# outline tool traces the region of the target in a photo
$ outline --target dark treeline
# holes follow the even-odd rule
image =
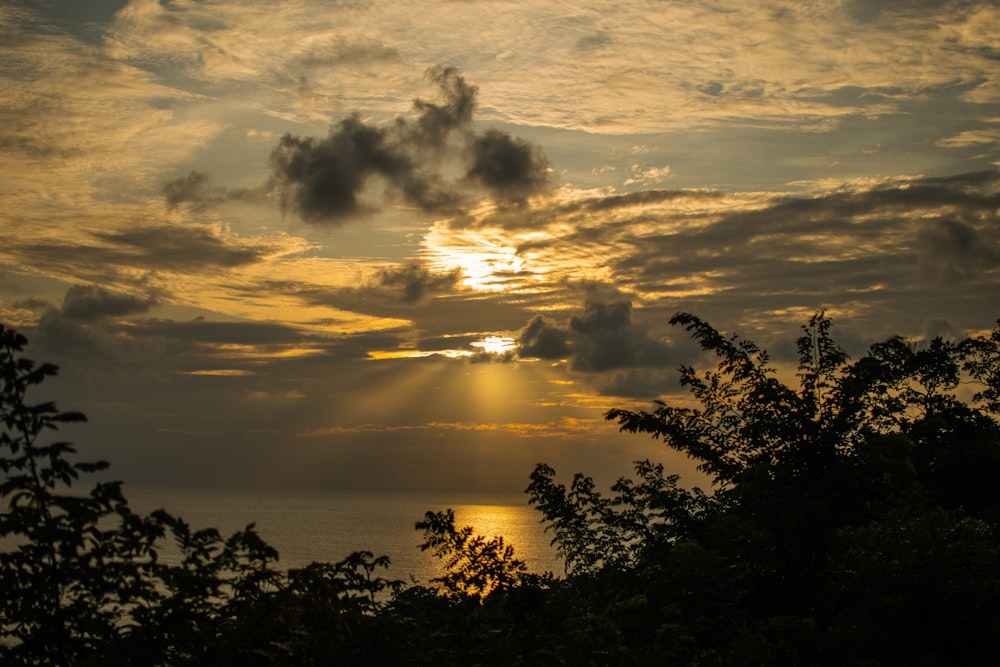
[[[566,567],[564,576],[530,574],[502,538],[479,537],[471,527],[457,528],[451,512],[429,513],[416,526],[444,573],[428,586],[391,580],[388,560],[360,550],[340,562],[280,571],[276,552],[249,527],[227,538],[210,529],[196,531],[165,510],[142,516],[131,511],[119,483],[96,483],[84,494],[69,492],[80,476],[102,470],[107,464],[76,462],[73,446],[51,438],[59,424],[85,419],[27,395],[56,369],[24,358],[25,337],[0,326],[2,511],[0,531],[0,665],[921,665],[1000,664],[1000,327],[987,337],[913,345],[895,337],[873,345],[863,358],[851,361],[830,336],[830,320],[818,314],[803,329],[797,387],[778,381],[765,352],[749,341],[723,335],[692,315],[674,316],[717,361],[711,371],[680,368],[692,407],[658,404],[652,412],[608,411],[624,431],[652,436],[696,459],[714,482],[711,493],[684,488],[659,465],[639,461],[634,479],[622,479],[605,496],[581,473],[564,485],[547,465],[536,466],[526,492],[545,520]],[[167,564],[158,554],[167,541],[177,544],[181,557]]]

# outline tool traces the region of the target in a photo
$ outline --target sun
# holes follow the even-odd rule
[[[477,348],[484,353],[501,356],[517,349],[517,342],[512,338],[504,336],[487,336],[482,340],[471,343],[471,346]]]
[[[507,291],[523,283],[529,277],[526,271],[525,260],[518,251],[518,239],[499,228],[452,229],[443,224],[436,224],[425,237],[423,243],[429,262],[437,269],[445,272],[457,270],[461,272],[463,286],[479,291]]]

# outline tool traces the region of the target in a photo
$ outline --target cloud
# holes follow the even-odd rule
[[[473,140],[471,155],[471,164],[466,174],[468,178],[483,185],[499,200],[521,203],[530,196],[546,190],[549,186],[549,163],[539,147],[492,128]]]
[[[81,321],[65,317],[57,310],[52,309],[42,314],[39,318],[31,335],[32,348],[51,360],[71,359],[78,367],[82,367],[95,359],[102,360],[110,356],[121,355],[122,343],[117,343],[98,326],[92,327]]]
[[[927,313],[934,313],[957,328],[985,327],[997,316],[975,317],[973,304],[993,303],[1000,274],[1000,172],[993,170],[943,177],[902,177],[842,183],[835,189],[794,196],[755,192],[683,191],[649,191],[625,194],[577,193],[566,190],[523,211],[486,209],[436,224],[427,253],[434,261],[486,271],[489,249],[509,248],[509,262],[520,270],[508,287],[523,295],[525,308],[546,316],[524,318],[519,327],[521,358],[567,359],[571,371],[602,374],[618,369],[670,366],[684,357],[656,334],[674,311],[685,310],[740,331],[753,331],[762,343],[779,342],[813,313],[824,308],[837,320],[847,323],[842,338],[864,342],[900,332],[917,336]],[[594,283],[616,288],[601,295],[592,291]],[[623,372],[622,383],[642,379]]]
[[[584,316],[573,316],[570,320],[570,328],[585,335],[594,335],[605,331],[610,332],[621,330],[630,324],[632,307],[629,301],[619,301],[611,303],[586,302]]]
[[[518,355],[523,358],[536,358],[548,360],[567,358],[569,352],[569,337],[567,332],[550,319],[540,315],[535,315],[519,333],[518,344]]]
[[[273,183],[280,195],[283,208],[312,223],[337,223],[379,207],[383,199],[397,199],[427,211],[453,211],[467,196],[462,183],[478,184],[500,202],[519,202],[548,188],[548,163],[540,148],[495,129],[478,135],[471,127],[477,92],[454,68],[434,67],[427,74],[438,87],[444,102],[438,103],[417,99],[413,103],[416,120],[400,117],[388,125],[371,125],[355,114],[339,121],[325,138],[303,137],[285,134],[271,154]],[[447,164],[457,164],[465,173],[464,179],[445,178]],[[380,184],[384,192],[370,192]]]
[[[1000,127],[996,126],[995,120],[993,126],[971,130],[966,130],[938,140],[935,144],[943,148],[956,149],[964,149],[968,148],[979,149],[995,149],[1000,146]]]
[[[617,369],[640,368],[661,368],[674,362],[668,343],[651,335],[647,326],[632,321],[633,306],[630,301],[622,299],[613,301],[585,301],[583,314],[572,315],[564,326],[560,326],[550,319],[540,316],[533,317],[518,334],[518,355],[522,358],[559,359],[568,358],[570,370],[585,373],[600,373]]]
[[[145,337],[131,335],[136,332],[131,321],[126,327],[120,319],[144,314],[159,302],[156,298],[148,295],[128,294],[98,286],[77,284],[67,288],[60,308],[40,302],[34,305],[42,311],[31,335],[32,345],[46,355],[51,355],[58,360],[71,359],[74,366],[86,369],[95,359],[100,367],[109,359],[124,362],[130,357],[134,360],[139,350],[140,364],[149,363],[164,352]],[[120,370],[121,366],[114,364],[114,370]]]
[[[598,372],[616,369],[637,367],[650,368],[662,367],[672,363],[669,346],[662,341],[651,337],[646,327],[632,322],[632,304],[625,300],[608,303],[586,302],[583,316],[572,316],[569,326],[573,340],[573,354],[570,365],[573,370],[584,372]]]
[[[407,317],[419,317],[417,312],[435,308],[435,297],[454,294],[460,291],[458,287],[461,276],[459,271],[436,272],[417,259],[404,263],[381,267],[367,276],[359,277],[354,286],[321,286],[304,275],[300,280],[266,281],[247,286],[247,294],[258,293],[295,296],[313,305],[326,305],[353,311],[385,316],[397,315],[405,308]]]
[[[413,173],[413,165],[409,158],[389,143],[388,130],[367,125],[356,115],[343,120],[324,139],[302,138],[287,134],[283,136],[271,156],[273,171],[281,196],[282,207],[295,213],[307,222],[338,221],[359,213],[362,208],[359,197],[367,181],[374,176],[382,176],[391,183],[405,180]]]
[[[600,393],[611,396],[623,396],[648,401],[663,397],[667,394],[675,392],[681,388],[676,369],[670,368],[630,368],[601,374],[594,379],[595,386]],[[690,362],[693,357],[689,357],[685,360]]]
[[[194,201],[201,202],[206,200],[206,184],[209,177],[204,173],[192,170],[187,176],[176,179],[165,184],[161,191],[165,198],[169,207],[175,207],[184,202]]]
[[[225,295],[237,295],[247,282],[272,273],[286,276],[298,267],[283,260],[308,247],[304,240],[282,234],[265,237],[241,237],[220,225],[187,225],[155,223],[146,226],[124,225],[103,231],[70,229],[66,235],[43,234],[16,239],[0,250],[0,261],[13,266],[28,265],[39,275],[70,284],[101,286],[112,294],[133,292],[139,288],[157,303],[185,304],[242,317],[260,316],[268,306],[288,317],[301,312],[279,296],[238,300]],[[70,294],[68,308],[82,308],[84,295],[90,304],[114,302],[110,295],[98,293],[88,295],[81,291]],[[318,317],[321,313],[309,312],[308,317]],[[329,308],[321,315],[330,316]],[[119,300],[118,307],[126,305]]]
[[[117,58],[181,70],[185,75],[221,88],[231,83],[258,85],[264,103],[278,113],[315,120],[358,107],[396,114],[398,98],[371,92],[376,84],[405,88],[413,67],[439,62],[470,63],[478,77],[493,84],[483,108],[495,120],[609,133],[674,132],[730,124],[827,130],[855,117],[904,112],[902,102],[963,93],[949,88],[959,81],[967,100],[990,103],[996,99],[995,38],[999,14],[991,1],[883,3],[831,2],[806,6],[792,2],[748,3],[735,0],[650,6],[642,2],[617,2],[614,11],[593,0],[575,3],[570,13],[560,3],[531,3],[499,22],[491,5],[427,0],[417,13],[404,3],[381,0],[353,3],[294,2],[185,3],[130,2],[105,36],[108,51]]]
[[[951,218],[945,218],[929,225],[917,234],[922,253],[922,264],[929,278],[958,284],[983,272],[1000,269],[1000,243],[988,241],[971,223]]]
[[[672,169],[668,166],[656,167],[647,167],[636,164],[632,164],[630,168],[632,175],[624,181],[624,185],[660,183],[670,177]]]
[[[206,374],[231,377],[255,374],[267,377],[270,368],[280,365],[296,377],[307,375],[310,368],[322,363],[340,364],[366,357],[361,345],[371,345],[373,341],[358,342],[349,336],[333,339],[312,334],[292,325],[238,320],[222,321],[199,318],[183,321],[145,316],[144,304],[160,305],[150,298],[132,297],[119,293],[74,286],[68,290],[62,308],[51,308],[41,316],[29,337],[42,354],[61,364],[71,362],[74,372],[102,381],[124,374],[130,375],[129,381],[140,383],[143,375]]]
[[[316,45],[309,51],[296,58],[296,63],[307,69],[326,68],[336,68],[342,66],[362,66],[369,63],[382,61],[397,62],[402,60],[398,49],[387,46],[383,43],[369,38],[363,38],[353,41],[340,38],[332,42],[321,43]]]
[[[188,158],[223,128],[222,124],[185,113],[191,94],[165,85],[161,77],[115,58],[99,46],[76,39],[27,8],[4,21],[5,38],[0,45],[0,86],[5,93],[0,100],[0,166],[5,183],[4,200],[21,193],[36,197],[44,191],[47,197],[63,197],[77,207],[86,199],[80,194],[98,194],[106,203],[109,182],[132,190],[144,188],[164,169]]]
[[[456,271],[444,273],[431,273],[421,262],[412,261],[400,266],[380,270],[373,285],[377,290],[387,290],[396,296],[397,300],[407,304],[421,303],[434,294],[454,288],[460,277],[460,273]]]
[[[418,146],[426,146],[432,149],[440,149],[445,146],[452,132],[458,130],[468,130],[473,118],[477,103],[478,88],[467,83],[456,68],[436,66],[428,71],[428,78],[438,86],[445,102],[441,105],[419,99],[414,100],[414,110],[420,114],[411,128],[406,129],[406,122],[402,121],[407,133],[411,135],[411,141]]]
[[[209,175],[196,170],[191,170],[187,175],[167,182],[161,189],[161,193],[165,198],[168,208],[175,208],[181,204],[188,203],[196,210],[204,210],[228,201],[237,200],[255,200],[263,198],[267,193],[267,186],[253,189],[240,188],[209,187]]]
[[[65,317],[73,319],[90,320],[106,317],[113,317],[145,313],[156,303],[155,299],[114,292],[104,288],[90,285],[74,285],[67,290],[61,308],[61,314]]]
[[[106,254],[113,255],[117,263],[177,270],[203,268],[207,266],[236,267],[259,262],[267,252],[267,248],[246,244],[235,243],[236,239],[226,239],[210,228],[168,225],[164,224],[119,231],[94,233],[95,237],[111,245],[113,249],[94,249],[95,256]]]

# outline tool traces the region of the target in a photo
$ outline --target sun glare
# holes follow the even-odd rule
[[[515,350],[517,346],[515,339],[505,336],[488,336],[483,339],[469,344],[475,350],[463,349],[446,349],[430,350],[406,349],[369,351],[369,357],[374,360],[417,358],[436,356],[445,357],[454,359],[472,357],[481,354],[488,354],[502,356]]]
[[[514,351],[518,345],[512,338],[504,336],[489,336],[480,341],[471,343],[471,346],[475,347],[488,354],[499,355]]]
[[[502,291],[510,288],[512,282],[524,282],[525,260],[519,255],[516,245],[519,240],[500,229],[451,229],[439,223],[425,236],[424,245],[432,265],[442,272],[461,270],[464,286],[481,291]]]

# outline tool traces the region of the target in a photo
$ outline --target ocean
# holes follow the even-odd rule
[[[428,511],[455,510],[456,527],[473,526],[476,534],[490,538],[500,534],[532,572],[563,574],[562,564],[550,543],[552,534],[544,531],[540,513],[527,503],[527,496],[431,492],[291,490],[283,489],[246,490],[133,487],[126,485],[123,489],[133,511],[145,514],[161,508],[185,520],[194,529],[215,527],[225,536],[252,524],[264,540],[279,551],[278,566],[284,569],[301,567],[315,561],[336,563],[354,551],[365,550],[390,557],[391,565],[381,576],[425,583],[440,573],[439,562],[432,552],[418,549],[423,537],[413,526]]]

